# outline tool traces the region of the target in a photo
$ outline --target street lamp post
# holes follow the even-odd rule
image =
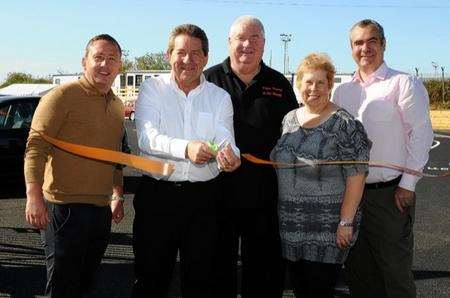
[[[432,61],[431,63],[434,69],[435,75],[435,79],[437,79],[437,69],[439,66],[436,62]]]
[[[442,102],[445,103],[445,75],[444,77],[445,67],[443,66],[441,66],[442,76]]]
[[[283,33],[279,35],[281,39],[284,44],[284,64],[283,73],[286,74],[289,68],[288,65],[287,53],[288,49],[288,43],[292,40],[292,36],[291,34],[287,34]]]

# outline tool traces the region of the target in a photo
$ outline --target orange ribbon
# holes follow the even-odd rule
[[[305,160],[305,162],[297,163],[284,163],[274,162],[258,158],[250,154],[242,154],[243,157],[249,161],[255,164],[265,165],[269,165],[281,168],[301,167],[310,166],[327,165],[350,164],[366,164],[372,167],[380,167],[393,169],[413,175],[421,177],[428,177],[432,178],[445,177],[450,177],[450,172],[447,172],[440,175],[435,175],[423,173],[419,171],[412,169],[400,166],[396,164],[384,162],[370,161],[313,161]]]
[[[146,158],[130,154],[128,154],[116,151],[81,145],[63,141],[53,138],[31,128],[32,130],[36,132],[45,140],[55,146],[70,153],[72,153],[80,156],[103,161],[122,164],[154,174],[168,176],[172,174],[174,170],[174,166],[171,164],[153,160]]]

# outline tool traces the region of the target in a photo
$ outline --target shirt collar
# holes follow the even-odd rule
[[[228,57],[222,62],[222,66],[223,68],[225,73],[227,74],[232,73],[230,57]]]
[[[207,82],[205,77],[203,73],[201,73],[200,78],[200,84],[189,92],[190,93],[198,90],[198,92],[202,90]],[[176,81],[175,80],[173,73],[171,73],[170,78],[170,84],[172,87],[173,88],[184,94],[185,94],[179,87]]]
[[[375,72],[370,75],[369,80],[366,81],[368,82],[372,81],[375,79],[381,80],[385,80],[387,76],[388,72],[388,67],[386,63],[384,61]],[[361,78],[358,70],[358,72],[357,70],[353,76],[352,81],[353,82],[363,82]]]
[[[110,88],[107,94],[103,94],[88,81],[84,75],[82,75],[78,81],[81,86],[86,93],[90,96],[98,96],[109,99],[115,99],[115,97],[113,92]]]

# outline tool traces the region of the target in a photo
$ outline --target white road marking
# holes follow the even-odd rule
[[[450,135],[438,134],[434,133],[434,136],[440,138],[450,138]]]
[[[449,167],[427,167],[428,170],[435,171],[449,171]]]
[[[430,150],[435,148],[440,145],[440,142],[435,140],[433,140],[433,143],[430,149]]]

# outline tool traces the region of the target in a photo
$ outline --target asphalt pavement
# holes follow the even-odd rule
[[[413,269],[416,282],[418,297],[450,297],[450,178],[424,178],[419,183],[417,189],[416,220],[414,228],[415,234],[415,252]],[[45,281],[45,270],[43,253],[39,233],[26,224],[24,217],[25,195],[22,183],[9,183],[0,187],[0,297],[40,297],[43,292]],[[92,297],[129,297],[133,279],[133,255],[131,245],[133,211],[132,206],[132,198],[139,179],[139,173],[126,167],[125,173],[126,199],[125,203],[126,213],[124,220],[118,225],[113,224],[111,240],[98,272],[98,278]],[[430,159],[425,170],[429,173],[439,174],[450,169],[450,132],[443,132],[435,137],[434,147],[430,152]],[[179,281],[177,277],[178,267],[175,272],[171,288],[170,298],[179,297]],[[136,154],[136,141],[133,123],[127,122],[127,128],[131,146]],[[346,297],[345,290],[341,285],[336,297]],[[285,293],[285,297],[294,297],[289,288]]]

